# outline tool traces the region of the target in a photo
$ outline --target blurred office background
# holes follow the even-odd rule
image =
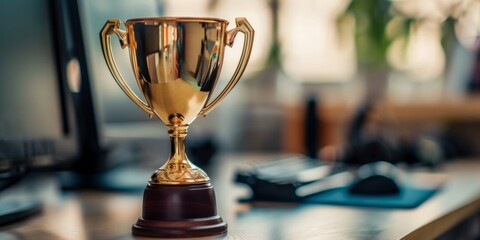
[[[132,142],[148,142],[148,146],[164,155],[168,154],[169,146],[165,127],[156,119],[151,120],[118,87],[109,72],[101,52],[98,33],[108,18],[125,19],[152,16],[211,16],[229,19],[231,29],[235,26],[235,17],[242,16],[247,18],[255,30],[255,40],[249,64],[240,82],[225,100],[206,118],[200,117],[190,126],[189,146],[204,142],[213,143],[217,150],[239,152],[248,151],[291,152],[306,152],[308,130],[306,112],[308,99],[315,100],[314,128],[316,139],[314,143],[321,154],[333,155],[347,143],[346,132],[357,107],[366,99],[372,100],[374,106],[365,130],[387,135],[394,140],[415,141],[421,135],[446,138],[455,145],[457,156],[480,156],[480,143],[476,137],[480,132],[480,30],[480,0],[393,0],[341,0],[337,1],[321,0],[223,0],[183,0],[101,1],[87,0],[79,2],[91,79],[93,83],[94,100],[98,111],[103,141],[114,144],[127,139]],[[237,64],[241,52],[243,36],[239,33],[233,48],[227,48],[217,91],[225,86]],[[128,53],[114,41],[113,47],[119,68],[134,90],[139,94],[130,66]]]
[[[0,36],[0,118],[0,198],[0,206],[9,209],[6,200],[37,200],[31,195],[55,195],[42,182],[26,181],[23,188],[10,192],[2,190],[16,183],[26,175],[27,170],[59,170],[59,184],[64,188],[93,188],[126,191],[142,191],[151,172],[166,160],[170,152],[170,144],[165,125],[156,118],[151,119],[121,91],[111,75],[102,54],[99,33],[108,19],[117,18],[123,21],[132,18],[159,16],[206,16],[224,18],[230,22],[229,29],[235,28],[235,17],[246,17],[255,30],[255,39],[249,64],[239,83],[216,109],[205,117],[198,117],[189,129],[187,144],[189,159],[206,170],[218,190],[220,214],[228,221],[237,216],[224,214],[236,200],[231,185],[233,165],[223,165],[229,156],[242,155],[248,160],[256,160],[256,155],[277,156],[286,153],[302,153],[328,161],[341,160],[359,165],[374,161],[402,162],[431,167],[441,166],[442,161],[465,158],[478,160],[480,156],[480,19],[480,0],[154,0],[43,0],[0,0],[0,18],[5,25]],[[128,228],[137,214],[134,202],[101,197],[100,204],[95,196],[87,193],[87,204],[74,200],[72,213],[75,225],[96,231],[108,221],[118,230],[116,220],[128,219]],[[216,92],[224,88],[238,64],[243,44],[243,35],[238,33],[233,48],[226,47],[224,62]],[[118,67],[133,90],[140,96],[132,71],[127,49],[122,49],[114,35],[111,45]],[[61,236],[71,236],[71,230],[61,214],[48,224],[62,232]],[[426,210],[441,213],[446,208],[442,198]],[[272,220],[275,232],[286,222],[279,217],[281,224]],[[73,160],[51,163],[50,159]],[[208,167],[209,158],[218,161]],[[300,228],[290,228],[295,231],[312,225],[306,224]],[[340,211],[350,219],[356,216]],[[316,212],[306,211],[316,219]]]

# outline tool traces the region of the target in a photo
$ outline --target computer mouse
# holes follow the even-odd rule
[[[366,195],[376,196],[383,195],[392,195],[400,193],[400,189],[398,184],[397,173],[398,171],[395,166],[387,162],[382,161],[366,164],[360,167],[357,171],[355,179],[349,188],[349,194]]]

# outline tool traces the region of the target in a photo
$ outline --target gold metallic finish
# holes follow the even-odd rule
[[[190,163],[185,152],[185,140],[189,126],[198,115],[206,115],[216,107],[233,88],[243,74],[249,59],[253,43],[254,33],[253,29],[245,18],[236,18],[237,27],[227,32],[228,21],[222,19],[210,18],[164,17],[166,18],[152,18],[132,19],[125,21],[126,31],[119,30],[120,22],[117,18],[107,21],[100,34],[103,53],[108,67],[114,78],[123,91],[150,116],[154,114],[167,125],[171,142],[171,154],[167,162],[153,174],[150,180],[150,184],[186,184],[205,183],[209,181],[208,176],[201,169]],[[226,87],[210,102],[215,87],[222,67],[225,46],[232,46],[237,32],[242,32],[245,36],[243,51],[238,66]],[[110,41],[113,34],[117,35],[123,48],[128,47],[133,71],[139,88],[145,99],[146,103],[136,96],[124,80],[116,66],[112,53]]]
[[[226,40],[226,44],[232,48],[235,37],[238,32],[242,32],[245,36],[244,44],[242,54],[240,58],[239,64],[236,69],[231,79],[227,85],[219,95],[210,103],[204,106],[200,114],[204,116],[214,109],[219,103],[233,88],[235,86],[242,75],[248,63],[253,45],[254,34],[254,30],[246,19],[247,18],[240,17],[236,19],[236,23],[237,27],[231,30],[227,31]]]
[[[105,25],[102,30],[100,35],[101,37],[102,49],[105,59],[110,71],[117,83],[124,92],[139,106],[152,118],[153,113],[152,109],[145,103],[140,99],[134,93],[127,84],[116,66],[111,49],[110,39],[112,34],[117,34],[120,41],[121,47],[124,48],[128,45],[126,36],[127,36],[126,32],[119,29],[120,21],[117,19],[110,19]]]
[[[188,125],[184,126],[176,126],[168,125],[171,147],[171,154],[169,160],[152,175],[149,181],[150,184],[188,184],[205,183],[209,181],[209,178],[205,172],[190,162],[186,156],[185,145],[185,141],[188,131]]]

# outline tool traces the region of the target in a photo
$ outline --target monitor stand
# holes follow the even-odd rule
[[[58,172],[59,182],[63,190],[73,190],[92,189],[109,191],[130,192],[140,192],[144,190],[147,181],[155,169],[141,166],[143,156],[142,151],[136,148],[134,144],[125,143],[102,151],[99,153],[87,155],[73,163],[73,165],[68,167],[68,171]]]
[[[139,192],[143,191],[149,178],[154,171],[154,170],[127,165],[125,166],[119,166],[104,172],[96,173],[59,172],[59,176],[62,189],[67,190],[94,189],[110,191],[129,192]]]

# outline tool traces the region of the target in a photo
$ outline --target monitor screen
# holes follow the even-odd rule
[[[106,0],[102,1],[92,0],[86,0],[82,1],[78,1],[79,15],[82,31],[85,49],[86,61],[89,72],[88,72],[92,86],[92,95],[94,99],[95,116],[99,130],[99,137],[102,145],[109,145],[112,139],[121,139],[122,142],[127,139],[150,138],[165,138],[166,129],[161,129],[162,125],[154,119],[149,119],[146,113],[144,112],[128,98],[118,86],[109,71],[103,56],[100,42],[99,33],[102,28],[108,19],[116,18],[122,21],[120,28],[125,30],[124,21],[131,18],[161,15],[162,9],[162,5],[161,1],[155,0],[143,0],[139,1],[121,0]],[[139,97],[143,98],[136,83],[131,67],[128,49],[123,49],[119,46],[117,37],[112,35],[112,51],[114,55],[117,66],[125,79],[131,88]]]
[[[76,155],[75,130],[72,126],[74,120],[68,113],[69,96],[66,90],[65,72],[62,68],[67,66],[61,61],[62,45],[59,41],[58,21],[53,0],[1,0],[0,5],[0,19],[2,23],[0,43],[0,164],[31,163],[42,164],[68,159]]]

